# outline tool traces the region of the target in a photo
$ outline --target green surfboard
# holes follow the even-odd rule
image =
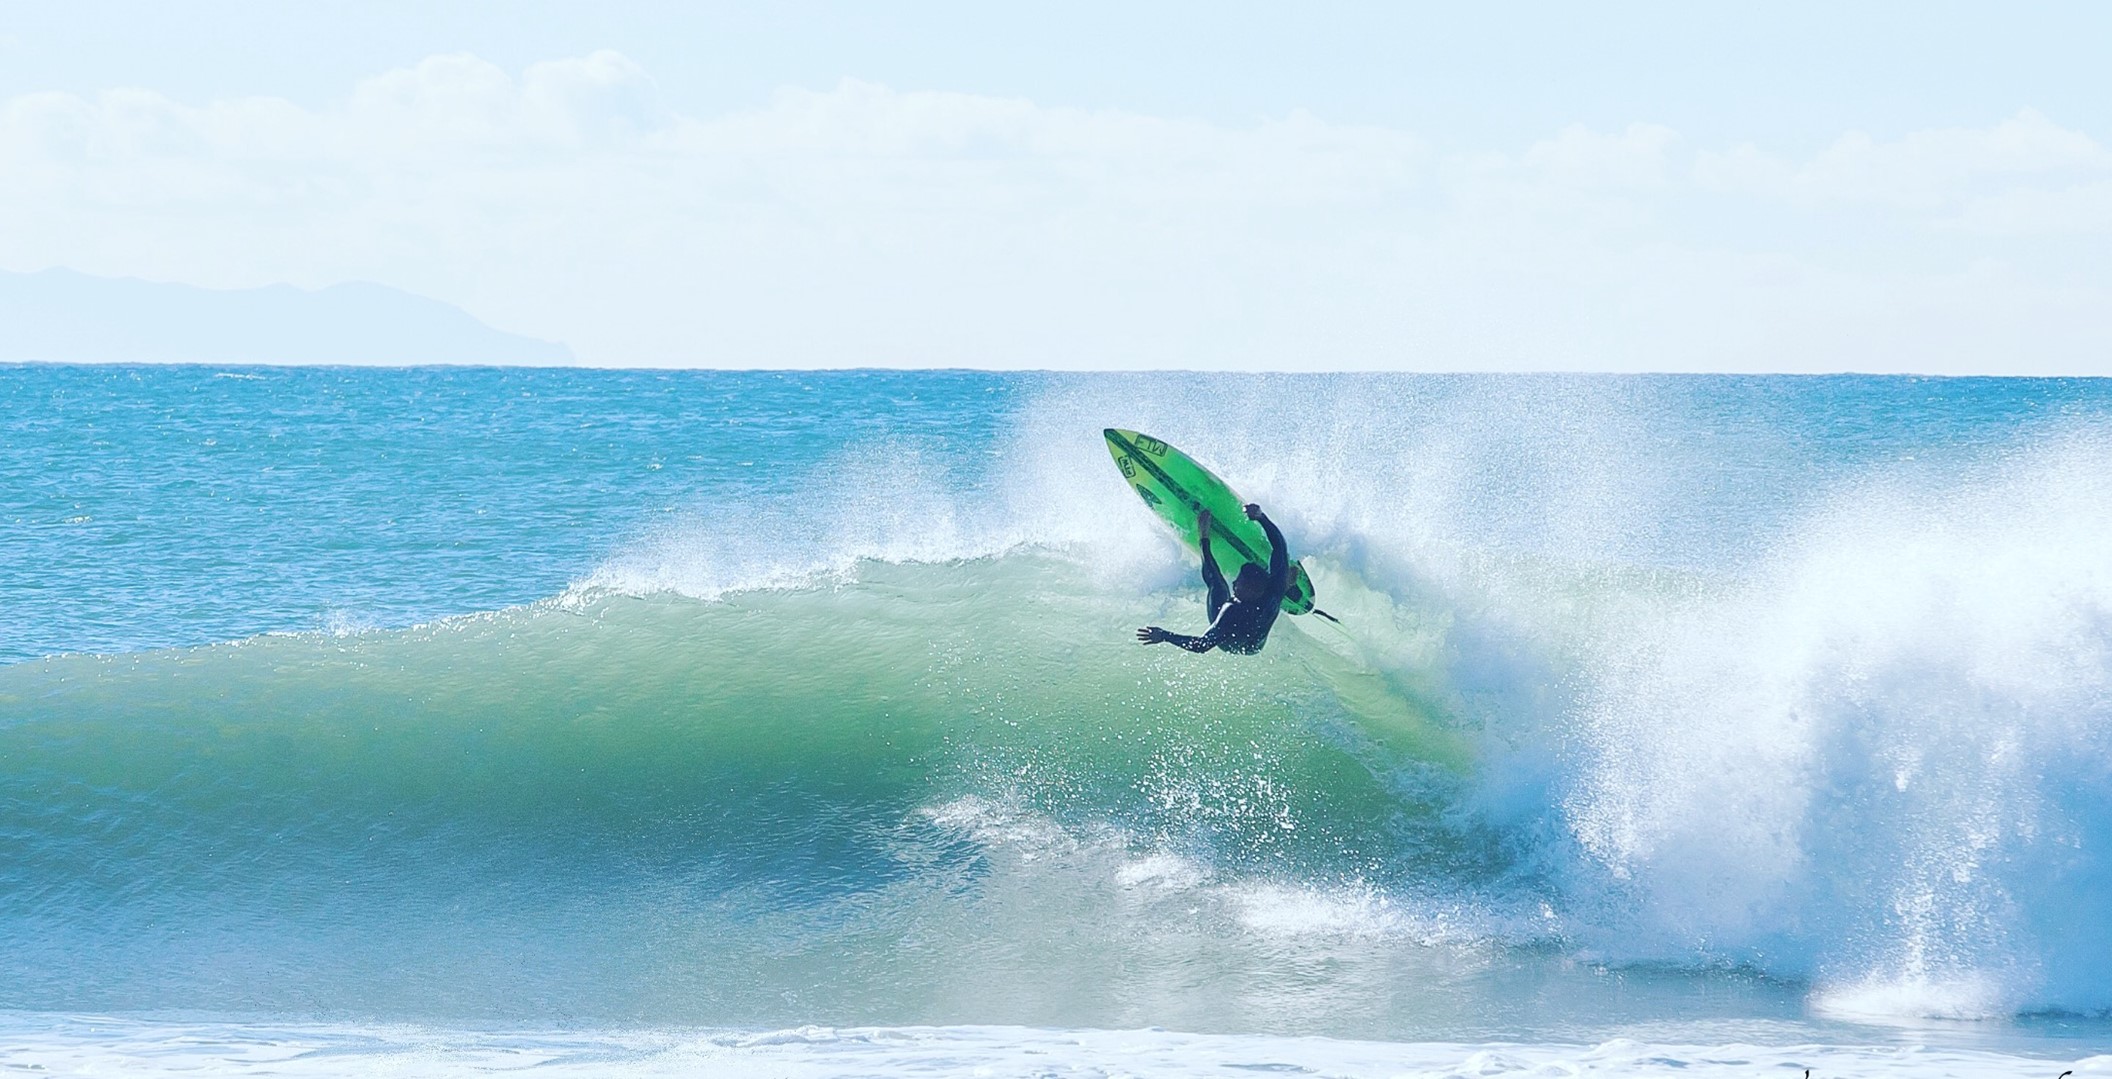
[[[1242,563],[1253,563],[1266,570],[1272,549],[1260,525],[1244,516],[1244,501],[1213,473],[1164,441],[1131,430],[1104,429],[1106,443],[1118,469],[1138,496],[1194,550],[1201,550],[1196,526],[1200,512],[1206,509],[1212,514],[1212,549],[1219,567],[1228,579],[1236,575]],[[1305,569],[1293,561],[1290,584],[1281,607],[1286,614],[1301,615],[1314,610],[1315,594]]]

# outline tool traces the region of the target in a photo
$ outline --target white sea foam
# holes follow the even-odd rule
[[[520,1071],[553,1077],[778,1076],[800,1079],[839,1076],[908,1077],[936,1076],[1195,1077],[1247,1074],[1321,1074],[1349,1079],[1515,1076],[1680,1076],[1687,1079],[1811,1073],[1819,1079],[1950,1079],[1960,1077],[2112,1076],[2112,1056],[2036,1057],[1996,1049],[1893,1045],[1659,1043],[1618,1037],[1593,1044],[1356,1041],[1280,1035],[1211,1035],[1158,1030],[1062,1030],[1019,1027],[802,1027],[779,1030],[685,1030],[472,1032],[430,1028],[189,1023],[15,1013],[0,1018],[0,1064],[30,1074],[357,1076],[417,1076],[429,1079]]]
[[[1648,933],[1661,955],[1687,947],[1818,979],[1830,1007],[1865,1013],[1985,1017],[2037,1006],[2092,1011],[2107,1006],[2105,865],[2095,851],[2112,838],[2112,697],[2112,569],[2103,538],[2112,524],[2111,451],[2082,439],[2018,459],[1943,491],[1880,481],[1842,492],[1749,581],[1630,622],[1624,639],[1595,650],[1578,730],[1584,747],[1562,809],[1590,858],[1615,878],[1603,895],[1623,905],[1623,928]]]

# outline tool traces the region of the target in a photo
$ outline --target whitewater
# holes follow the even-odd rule
[[[0,1062],[53,1074],[338,1074],[1207,1075],[1259,1070],[1336,1074],[2112,1074],[2112,384],[2091,380],[1623,376],[1295,376],[7,366],[0,379]],[[1341,625],[1287,617],[1255,658],[1137,647],[1137,625],[1202,626],[1195,567],[1113,470],[1099,435],[1109,425],[1148,431],[1194,454],[1272,512]]]

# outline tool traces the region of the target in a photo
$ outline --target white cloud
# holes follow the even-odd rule
[[[2112,232],[2112,179],[2054,189],[2020,188],[1977,198],[1967,202],[1954,221],[1963,230],[1994,236],[2052,236]]]
[[[393,71],[361,83],[341,115],[345,131],[363,143],[356,148],[377,154],[446,151],[518,153],[565,151],[615,143],[666,128],[673,120],[648,75],[631,60],[608,50],[580,58],[534,64],[516,81],[496,66],[467,54],[434,56],[411,69]]]
[[[1883,204],[1909,210],[1949,209],[1993,186],[2024,181],[2057,182],[2083,177],[2112,175],[2112,152],[2084,133],[2061,127],[2028,108],[1988,129],[1937,129],[1913,133],[1886,143],[1858,131],[1846,134],[1808,162],[1794,163],[1765,153],[1748,143],[1726,152],[1701,154],[1695,166],[1696,178],[1706,187],[1783,199],[1801,204],[1856,203]]]
[[[2106,227],[2108,154],[2095,140],[2028,112],[1987,130],[1929,131],[1886,143],[1851,135],[1802,163],[1749,148],[1694,152],[1668,128],[1639,123],[1611,133],[1575,125],[1515,152],[1471,146],[1440,153],[1406,132],[1291,114],[1241,126],[845,81],[830,90],[788,89],[755,110],[702,118],[675,113],[635,62],[604,51],[509,72],[470,55],[439,56],[365,81],[325,109],[264,97],[188,105],[145,90],[26,95],[0,102],[0,269],[69,268],[219,286],[373,280],[448,300],[507,330],[564,340],[593,362],[817,365],[918,363],[1069,366],[1973,369],[1986,341],[2017,342],[2019,325],[2049,343],[2040,370],[2102,363],[2112,341],[2104,285],[2021,260],[2004,236]],[[1819,229],[1799,234],[1744,225],[1755,199],[1794,215],[1831,206],[1887,205],[1918,216],[1896,226],[1897,254],[1860,250],[1845,264]],[[1983,246],[1932,266],[1916,244],[1943,229]]]
[[[1625,188],[1660,188],[1668,182],[1669,150],[1678,138],[1676,132],[1665,126],[1635,123],[1618,135],[1602,135],[1578,123],[1568,126],[1553,139],[1537,142],[1524,155],[1524,163],[1542,170],[1551,177],[1574,185]]]
[[[1145,206],[1171,201],[1301,202],[1382,197],[1413,183],[1423,152],[1416,139],[1385,129],[1328,125],[1300,113],[1240,130],[1119,112],[1042,107],[1028,101],[939,92],[903,92],[847,79],[832,91],[786,90],[765,110],[683,124],[669,146],[696,160],[736,164],[781,176],[790,171],[813,179],[858,180],[857,191],[833,190],[828,196],[868,200],[883,194],[917,203],[936,191],[956,197],[966,188],[1042,196],[1059,187],[1072,196]],[[815,193],[809,183],[793,187],[794,192]]]

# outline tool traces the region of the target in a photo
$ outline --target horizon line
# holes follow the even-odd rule
[[[374,371],[484,370],[571,371],[641,374],[707,373],[808,375],[824,374],[1141,375],[1178,374],[1237,376],[1300,376],[1557,377],[1622,378],[1626,377],[1835,378],[1877,378],[1961,380],[2064,381],[2112,379],[2112,372],[2096,374],[2021,373],[1957,373],[1866,370],[1834,370],[1824,371],[1651,369],[1631,371],[1592,369],[1519,368],[1501,369],[1322,369],[1318,370],[1169,367],[1109,368],[1027,368],[869,365],[809,367],[720,366],[650,366],[588,364],[484,363],[440,361],[417,363],[327,363],[244,361],[229,362],[128,360],[98,361],[0,360],[0,368],[159,368]]]

